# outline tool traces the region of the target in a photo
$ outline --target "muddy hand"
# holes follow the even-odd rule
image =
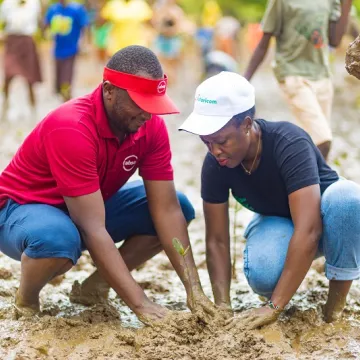
[[[211,318],[215,317],[215,315],[218,311],[214,303],[210,301],[208,297],[201,291],[200,292],[194,293],[192,297],[187,299],[188,306],[191,311],[198,316],[198,318],[207,323],[209,322]]]
[[[226,323],[226,329],[230,329],[234,327],[237,327],[249,330],[253,330],[262,326],[268,325],[276,321],[281,311],[273,309],[267,306],[265,306],[258,309],[252,309],[238,316],[228,320]]]
[[[141,307],[141,308],[136,311],[135,312],[139,320],[145,324],[146,325],[151,326],[158,321],[162,320],[165,316],[169,314],[170,312],[168,309],[162,306],[152,302],[151,301],[147,299]]]
[[[223,303],[219,305],[216,305],[217,311],[224,319],[228,319],[233,318],[234,314],[233,310],[230,304]]]

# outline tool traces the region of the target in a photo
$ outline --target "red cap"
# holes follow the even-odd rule
[[[179,113],[179,110],[166,93],[167,83],[167,77],[165,74],[163,79],[150,79],[134,75],[121,72],[104,67],[103,80],[108,81],[117,87],[127,90],[130,97],[141,109],[151,114],[157,115],[172,114]]]

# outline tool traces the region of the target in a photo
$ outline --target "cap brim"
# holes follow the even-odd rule
[[[128,91],[130,98],[143,110],[151,114],[158,115],[172,114],[176,114],[181,113],[177,107],[167,94],[160,96],[148,94],[143,94],[136,92]]]
[[[226,116],[209,116],[201,115],[194,113],[192,113],[179,128],[179,130],[190,132],[190,133],[202,136],[210,135],[215,133],[221,129],[230,121],[232,117]]]

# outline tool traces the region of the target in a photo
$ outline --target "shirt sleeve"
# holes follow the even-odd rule
[[[100,189],[97,167],[97,148],[94,140],[77,129],[68,128],[52,130],[45,138],[44,141],[45,150],[51,173],[56,181],[58,190],[62,196],[67,196],[72,197],[86,195],[95,192]]]
[[[85,7],[83,6],[80,7],[79,15],[80,23],[80,27],[85,27],[89,25],[89,18],[88,13]]]
[[[288,195],[302,188],[316,184],[320,184],[320,180],[316,154],[313,146],[308,139],[302,138],[292,141],[283,138],[278,144],[275,150],[275,154],[279,168],[287,190]]]
[[[6,22],[6,19],[8,15],[7,11],[8,11],[9,6],[9,2],[6,0],[1,4],[0,2],[0,22]]]
[[[227,181],[227,177],[224,171],[211,154],[207,153],[203,164],[201,176],[201,193],[202,199],[206,202],[215,204],[219,204],[227,202],[229,197],[229,192],[230,188]]]
[[[337,22],[339,19],[341,15],[341,1],[339,0],[332,0],[332,6],[330,16],[330,21],[335,22]]]
[[[281,0],[268,0],[268,2],[264,16],[261,23],[263,32],[265,33],[269,33],[273,34],[277,37],[280,33],[281,29]]]
[[[45,15],[45,23],[46,25],[50,25],[53,15],[53,8],[50,6],[47,11]]]
[[[171,154],[169,138],[167,129],[163,120],[159,118],[154,130],[149,141],[149,148],[146,152],[145,157],[141,162],[139,166],[139,175],[145,180],[163,181],[164,180],[173,180],[173,169],[171,163],[172,154]]]

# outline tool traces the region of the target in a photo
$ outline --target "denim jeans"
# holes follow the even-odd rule
[[[20,205],[10,199],[0,211],[0,251],[16,260],[20,260],[23,252],[30,258],[69,258],[75,265],[82,251],[86,249],[85,245],[81,238],[78,230],[67,212],[53,206],[42,204],[32,204]],[[128,183],[123,187],[105,203],[106,223],[106,228],[115,243],[125,240],[134,235],[157,235],[150,215],[144,185],[140,180]],[[186,196],[178,191],[177,196],[187,223],[195,218],[194,209]]]
[[[323,224],[323,232],[320,240],[316,257],[324,256],[326,261],[325,271],[326,277],[330,280],[354,280],[360,278],[360,185],[345,179],[334,183],[326,189],[322,196],[321,203],[321,213]],[[292,219],[255,214],[245,231],[246,245],[244,252],[244,272],[248,282],[255,293],[270,298],[282,273],[285,263],[288,248],[294,229]]]

